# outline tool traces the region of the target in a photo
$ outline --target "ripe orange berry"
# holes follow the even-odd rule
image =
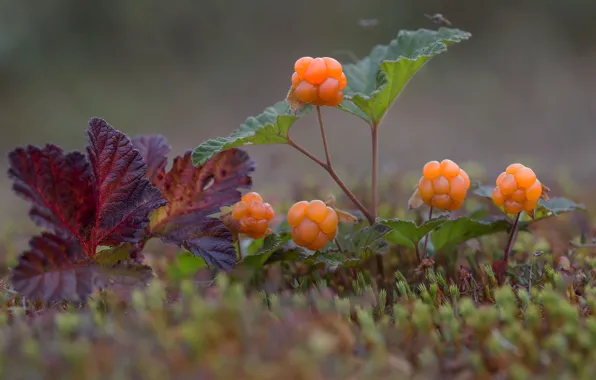
[[[232,206],[232,218],[238,222],[240,227],[239,232],[246,234],[252,238],[257,239],[265,236],[269,229],[269,222],[275,215],[273,208],[269,203],[264,203],[262,198],[257,192],[250,192],[242,196],[240,201]]]
[[[454,211],[458,209],[462,206],[470,186],[470,179],[466,172],[462,169],[453,161],[446,159],[441,162],[435,161],[430,161],[424,165],[422,172],[423,175],[418,182],[418,189],[421,199],[428,205],[440,209]]]
[[[507,166],[506,171],[499,175],[496,181],[496,186],[492,194],[492,198],[495,205],[504,207],[506,213],[511,214],[517,214],[522,211],[530,213],[534,210],[542,193],[542,185],[537,179],[533,170],[518,163]]]
[[[347,84],[346,78],[343,72],[342,65],[335,59],[328,57],[319,58],[303,57],[296,61],[294,67],[295,72],[292,76],[292,89],[294,89],[296,98],[301,102],[321,106],[330,106],[334,107],[340,104],[343,99],[343,91]]]
[[[317,200],[311,201],[301,201],[294,204],[288,212],[288,222],[292,229],[292,238],[297,245],[313,250],[317,250],[321,249],[331,240],[336,236],[339,218],[336,212],[322,201]]]

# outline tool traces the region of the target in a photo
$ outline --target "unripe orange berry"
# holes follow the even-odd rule
[[[335,238],[339,220],[337,212],[320,200],[314,200],[310,202],[304,201],[297,202],[293,205],[288,212],[288,222],[292,228],[292,238],[297,245],[313,250],[317,250],[321,249],[331,240]]]
[[[506,171],[499,175],[496,181],[496,186],[492,194],[493,203],[500,207],[504,207],[506,213],[511,214],[517,214],[523,211],[530,213],[534,210],[542,193],[542,185],[537,179],[533,170],[518,163],[507,166]]]
[[[343,89],[347,86],[347,81],[340,63],[335,59],[328,57],[318,58],[304,57],[297,60],[294,66],[295,73],[292,76],[292,86],[296,99],[302,103],[307,103],[319,106],[336,106],[340,104],[343,99]]]
[[[418,190],[423,202],[430,206],[440,209],[454,211],[458,209],[462,206],[470,186],[470,179],[466,172],[462,169],[453,161],[447,159],[442,161],[430,161],[424,165],[422,172],[423,175],[418,182]]]
[[[242,195],[241,200],[232,206],[232,218],[238,222],[239,228],[239,232],[243,233],[253,238],[257,239],[265,236],[269,229],[269,222],[275,215],[274,211],[269,203],[264,203],[262,197],[255,191]]]

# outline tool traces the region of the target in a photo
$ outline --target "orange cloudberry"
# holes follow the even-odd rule
[[[330,106],[334,107],[340,104],[343,99],[343,91],[346,86],[347,81],[341,65],[337,60],[327,57],[320,58],[302,57],[296,61],[294,68],[295,72],[292,76],[292,89],[297,99],[303,103],[308,103],[319,106]]]
[[[508,166],[504,172],[499,175],[496,181],[496,186],[492,194],[493,202],[500,207],[504,207],[506,213],[511,214],[517,214],[522,211],[532,213],[542,195],[543,188],[532,169],[518,163],[515,163]]]
[[[336,212],[333,208],[329,207],[321,200],[314,200],[312,201],[301,201],[294,204],[288,212],[288,222],[292,229],[292,238],[297,245],[313,250],[317,250],[321,249],[331,240],[335,238],[338,226],[338,216]]]
[[[265,203],[260,195],[255,192],[250,192],[243,195],[240,201],[232,206],[232,218],[239,223],[239,232],[243,233],[252,238],[257,239],[265,236],[269,231],[269,223],[275,214],[273,208],[269,203]]]
[[[462,169],[454,162],[448,159],[441,161],[431,161],[425,164],[422,171],[423,175],[418,182],[418,191],[424,203],[435,208],[452,211],[458,210],[462,205],[467,194],[470,184],[470,180],[466,172]]]

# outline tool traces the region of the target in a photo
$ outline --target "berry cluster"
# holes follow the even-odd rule
[[[331,240],[335,238],[337,232],[338,222],[338,215],[333,209],[320,200],[314,200],[310,202],[304,201],[297,202],[293,205],[288,212],[288,222],[292,229],[292,236],[295,243],[300,246],[313,250],[317,250],[321,249]]]
[[[327,57],[321,58],[304,57],[297,60],[294,67],[296,72],[292,75],[292,87],[298,100],[303,103],[307,103],[319,106],[330,106],[334,107],[340,104],[343,99],[343,91],[347,83],[341,64],[335,59]]]
[[[257,239],[263,237],[268,233],[270,220],[274,217],[275,213],[272,207],[269,203],[264,203],[262,198],[257,192],[251,192],[243,195],[240,201],[233,205],[232,210],[232,218],[239,223],[239,232],[243,233],[252,238]]]
[[[446,158],[443,162],[431,161],[426,164],[423,169],[423,174],[418,183],[418,190],[423,201],[428,205],[435,208],[452,211],[458,210],[462,205],[470,185],[470,180],[466,172],[462,169],[454,162]]]
[[[492,198],[495,204],[500,207],[504,207],[505,211],[510,214],[517,214],[522,211],[531,213],[537,205],[543,189],[541,184],[533,170],[519,163],[515,163],[508,166],[505,172],[501,173],[496,181],[496,186],[492,194]]]

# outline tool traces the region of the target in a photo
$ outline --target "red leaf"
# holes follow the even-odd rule
[[[47,145],[42,149],[32,146],[17,149],[10,153],[9,158],[10,162],[9,177],[14,180],[13,189],[17,194],[33,203],[30,213],[31,217],[38,225],[49,228],[65,237],[73,237],[80,241],[86,251],[90,251],[89,238],[95,218],[95,190],[90,165],[82,154],[77,152],[64,155],[61,149],[53,145]]]
[[[89,144],[87,151],[98,190],[96,204],[95,241],[96,245],[113,245],[124,242],[138,243],[146,236],[145,228],[149,224],[148,213],[166,204],[157,188],[153,187],[145,177],[146,173],[146,166],[141,156],[125,135],[114,129],[102,119],[94,118],[89,122]]]
[[[86,259],[80,246],[76,240],[63,238],[57,235],[45,233],[30,240],[30,249],[19,257],[18,265],[14,268],[11,281],[16,291],[29,298],[40,299],[45,302],[50,302],[64,299],[73,300],[81,299],[91,294],[97,285],[97,267]]]
[[[492,264],[492,268],[495,275],[496,280],[499,285],[502,285],[505,279],[505,274],[508,267],[508,263],[506,261],[502,260],[495,260]]]
[[[150,229],[152,235],[160,236],[165,241],[189,249],[193,254],[201,256],[208,264],[223,270],[231,269],[235,261],[235,252],[231,233],[220,220],[208,216],[220,211],[221,207],[228,206],[238,201],[241,196],[238,188],[250,188],[252,180],[249,174],[254,170],[254,163],[244,151],[236,149],[230,149],[214,156],[202,166],[196,167],[192,165],[191,151],[175,159],[171,169],[162,180],[156,182],[168,204],[152,214]]]
[[[164,136],[157,135],[151,136],[142,136],[132,139],[133,147],[138,150],[147,167],[146,177],[155,185],[159,181],[163,181],[165,174],[165,167],[167,163],[167,159],[166,155],[169,153],[170,149]]]

